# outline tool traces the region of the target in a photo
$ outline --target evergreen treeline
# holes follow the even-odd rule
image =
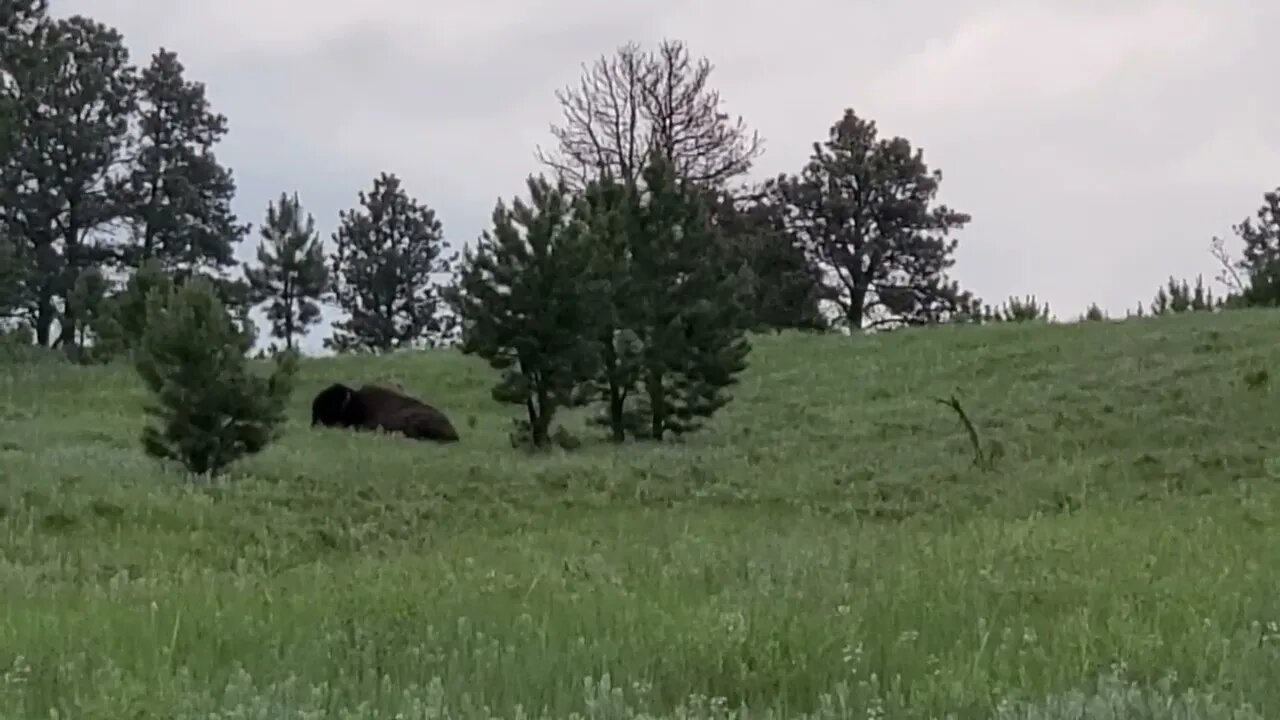
[[[119,31],[85,16],[51,17],[45,0],[4,0],[0,34],[0,320],[9,339],[61,352],[80,363],[146,355],[149,319],[166,317],[151,298],[179,298],[216,341],[247,350],[258,338],[249,310],[264,309],[270,338],[290,351],[320,322],[323,303],[342,312],[325,344],[342,353],[455,344],[502,372],[493,397],[523,407],[520,434],[535,446],[553,442],[556,409],[589,403],[601,406],[598,421],[613,440],[674,436],[693,431],[724,405],[751,352],[747,333],[786,330],[851,332],[943,323],[1053,321],[1048,307],[1031,296],[991,308],[948,276],[968,214],[935,201],[943,177],[907,139],[882,134],[874,121],[844,108],[797,172],[755,183],[747,181],[762,142],[741,118],[730,118],[711,82],[712,64],[675,40],[648,50],[629,43],[587,67],[579,81],[556,93],[564,112],[549,148],[537,150],[546,174],[530,174],[526,196],[497,203],[489,228],[474,246],[452,251],[440,218],[389,170],[374,177],[325,243],[298,194],[285,190],[265,209],[257,232],[231,210],[237,182],[216,154],[229,122],[209,105],[203,83],[189,78],[176,53],[162,47],[136,66]],[[1254,217],[1233,228],[1243,242],[1243,259],[1234,261],[1215,238],[1225,296],[1171,278],[1141,314],[1213,310],[1280,303],[1280,187]],[[257,254],[245,264],[235,251],[256,234]],[[206,320],[214,312],[226,312],[231,326]],[[1081,320],[1106,319],[1094,305]]]

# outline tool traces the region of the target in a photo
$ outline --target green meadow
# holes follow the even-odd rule
[[[143,455],[139,440],[146,392],[128,365],[84,368],[49,360],[9,360],[0,375],[0,717],[124,719],[485,718],[1280,718],[1280,377],[1279,315],[1253,310],[1105,322],[929,328],[853,338],[792,334],[753,336],[754,351],[734,398],[706,430],[677,443],[611,445],[575,411],[561,419],[586,442],[578,451],[531,455],[507,440],[517,408],[500,406],[488,394],[496,375],[482,361],[450,351],[304,360],[283,437],[215,482],[192,479]],[[331,382],[392,382],[447,411],[464,437],[453,446],[308,426],[310,397]],[[955,396],[976,428],[982,463],[957,412],[936,401]]]

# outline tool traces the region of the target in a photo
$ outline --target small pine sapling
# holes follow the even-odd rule
[[[462,352],[481,356],[504,375],[491,393],[496,401],[525,406],[528,420],[518,423],[520,433],[536,448],[542,448],[558,438],[550,429],[557,409],[573,405],[578,388],[595,373],[599,355],[595,341],[599,310],[591,300],[595,286],[590,277],[590,258],[579,221],[563,182],[553,185],[540,176],[528,178],[529,202],[516,198],[509,209],[500,200],[493,213],[493,229],[483,233],[474,251],[466,249],[455,286],[448,295],[463,323]]]
[[[630,256],[631,244],[629,237],[636,214],[635,190],[607,175],[591,182],[576,199],[576,211],[583,223],[584,241],[589,245],[592,267],[591,274],[600,284],[601,293],[592,298],[599,314],[595,325],[600,357],[597,376],[582,387],[584,403],[598,398],[604,405],[603,412],[590,420],[592,425],[609,427],[611,441],[617,443],[624,442],[628,433],[636,435],[644,432],[649,418],[632,402],[639,377],[641,344],[635,331],[625,325],[625,310],[634,292],[630,281],[633,270]]]
[[[174,291],[153,290],[147,297],[146,327],[135,355],[135,367],[156,402],[146,407],[146,414],[156,422],[143,428],[142,441],[146,452],[153,457],[180,461],[191,473],[214,476],[240,457],[260,452],[274,439],[284,419],[285,406],[292,391],[297,364],[297,354],[289,351],[277,357],[275,371],[267,378],[257,377],[248,371],[249,337],[238,329],[207,278],[193,278]]]
[[[298,195],[281,194],[276,202],[268,206],[266,220],[260,230],[262,238],[257,251],[259,267],[246,267],[245,273],[252,303],[267,303],[266,313],[274,337],[284,340],[286,349],[292,349],[297,339],[306,334],[308,327],[321,321],[321,310],[316,301],[321,299],[329,285],[329,270],[325,264],[324,249],[316,232],[314,217],[308,213],[304,215]]]
[[[100,351],[93,331],[109,322],[109,303],[110,283],[99,267],[88,267],[80,272],[68,297],[68,315],[75,323],[71,343],[66,346],[66,351],[77,363],[88,364],[110,359],[109,345]],[[90,339],[96,340],[91,344]]]
[[[442,224],[434,210],[410,196],[397,175],[383,172],[374,179],[371,191],[359,193],[360,207],[339,213],[339,226],[333,236],[335,250],[331,259],[330,280],[334,301],[349,318],[333,323],[334,333],[324,344],[340,352],[384,352],[421,345],[437,347],[451,341],[454,334],[454,318],[442,313],[442,289],[432,276],[450,274],[455,254],[448,255]]]
[[[680,180],[662,157],[656,154],[644,172],[647,189],[646,202],[638,205],[634,231],[630,233],[632,293],[621,313],[627,327],[633,330],[642,345],[640,379],[645,394],[640,400],[650,417],[647,437],[660,441],[666,432],[678,435],[694,431],[731,400],[727,391],[744,369],[750,349],[745,329],[750,317],[739,294],[739,275],[732,266],[732,255],[712,227],[706,206],[697,192]]]

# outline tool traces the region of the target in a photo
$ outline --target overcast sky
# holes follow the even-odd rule
[[[256,226],[281,190],[297,191],[325,237],[381,169],[399,173],[411,194],[437,209],[451,243],[471,243],[487,223],[495,200],[519,192],[528,173],[541,169],[532,153],[560,116],[553,92],[579,78],[582,65],[632,39],[650,48],[665,36],[683,40],[717,66],[712,78],[730,113],[743,116],[768,142],[755,175],[796,172],[845,107],[876,120],[883,134],[907,136],[944,175],[940,200],[974,216],[961,234],[954,277],[989,302],[1034,292],[1061,318],[1077,316],[1093,300],[1115,315],[1148,300],[1168,275],[1211,278],[1217,272],[1207,243],[1256,210],[1264,192],[1280,185],[1280,100],[1275,77],[1280,4],[1272,0],[591,0],[360,0],[51,0],[55,14],[85,13],[122,30],[139,65],[160,45],[177,52],[191,78],[206,82],[213,107],[229,117],[230,132],[218,151],[240,184],[236,212]]]

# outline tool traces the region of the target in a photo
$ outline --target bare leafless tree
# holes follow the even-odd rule
[[[550,127],[558,145],[551,153],[538,148],[536,158],[556,171],[570,186],[579,188],[606,171],[617,181],[635,183],[650,152],[657,150],[673,163],[682,178],[707,187],[720,187],[747,172],[764,147],[757,132],[749,131],[741,117],[733,120],[720,109],[721,95],[707,84],[714,65],[704,58],[692,62],[687,46],[682,41],[664,40],[655,51],[643,52],[637,43],[624,44],[611,56],[601,56],[591,67],[583,66],[584,73],[578,84],[556,92],[564,114],[563,124]]]

